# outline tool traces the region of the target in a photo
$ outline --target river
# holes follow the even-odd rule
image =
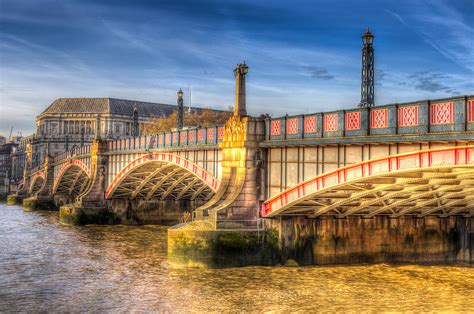
[[[258,312],[267,311],[283,312],[292,311],[439,311],[474,311],[474,268],[457,266],[379,265],[315,267],[252,267],[206,270],[195,269],[175,270],[167,268],[166,227],[158,226],[98,226],[72,227],[59,224],[58,212],[23,212],[19,206],[6,206],[3,202],[0,206],[0,312],[25,311],[53,311],[57,312],[72,311],[165,311],[169,312],[246,311]]]

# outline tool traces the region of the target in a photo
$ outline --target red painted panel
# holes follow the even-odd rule
[[[281,120],[272,120],[271,123],[271,134],[272,136],[276,136],[281,135]]]
[[[474,100],[469,100],[468,103],[468,113],[467,117],[468,117],[467,121],[470,122],[474,122]]]
[[[304,133],[313,133],[317,132],[317,123],[316,116],[307,116],[305,117],[304,118]]]
[[[446,102],[448,103],[443,103],[431,104],[431,111],[430,109],[431,117],[431,124],[449,124],[454,123],[454,103],[452,102]]]
[[[387,128],[388,126],[388,110],[389,109],[386,108],[382,109],[372,109],[370,113],[371,123],[371,128]]]
[[[337,131],[338,129],[338,114],[329,114],[324,116],[324,132],[330,132]]]
[[[286,120],[286,134],[298,134],[298,118],[290,118]]]
[[[202,142],[204,139],[204,131],[206,130],[202,129],[199,129],[197,132],[197,140],[198,142]]]
[[[184,143],[186,142],[187,132],[185,131],[181,131],[180,134],[180,143]]]
[[[218,140],[223,140],[224,136],[224,127],[218,127],[218,132],[217,130],[218,136]]]
[[[360,112],[358,111],[356,112],[347,112],[345,118],[345,129],[348,130],[356,130],[360,129]]]
[[[208,129],[207,130],[207,142],[211,142],[214,141],[214,129],[212,128]]]
[[[400,127],[413,126],[418,126],[419,124],[419,107],[420,106],[417,105],[413,106],[409,106],[399,107],[398,110],[398,126]]]
[[[191,132],[190,130],[188,136],[189,142],[194,142],[195,140],[195,132],[197,131],[193,130]]]

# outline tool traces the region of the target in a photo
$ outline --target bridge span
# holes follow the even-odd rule
[[[108,208],[121,207],[121,221],[125,212],[150,211],[161,202],[178,202],[173,208],[184,207],[190,211],[195,211],[194,217],[230,220],[248,220],[286,215],[300,215],[312,218],[329,215],[341,218],[351,215],[370,217],[377,215],[389,215],[393,217],[408,215],[427,216],[472,215],[470,196],[474,138],[474,96],[465,96],[447,99],[433,100],[277,118],[253,118],[248,121],[230,119],[226,126],[222,126],[182,129],[155,135],[115,140],[97,139],[93,145],[78,147],[61,154],[47,158],[44,165],[33,169],[26,167],[24,184],[18,195],[31,196],[25,203],[34,205],[45,200],[58,206],[83,202],[88,206]],[[217,210],[208,211],[227,196],[229,184],[237,189],[233,194],[243,194],[238,202],[235,195]]]

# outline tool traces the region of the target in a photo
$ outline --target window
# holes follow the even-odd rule
[[[51,132],[52,134],[56,134],[58,133],[57,124],[58,123],[51,123]]]

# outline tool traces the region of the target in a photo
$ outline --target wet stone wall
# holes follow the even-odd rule
[[[295,262],[301,265],[343,264],[372,263],[376,262],[439,263],[453,262],[472,263],[474,251],[473,247],[474,235],[473,218],[459,217],[440,218],[436,217],[414,218],[410,217],[394,218],[381,216],[368,219],[357,217],[351,217],[344,219],[329,218],[309,219],[302,217],[285,217],[265,220],[266,230],[272,230],[278,234],[279,251],[282,263]]]
[[[156,224],[173,225],[183,221],[185,215],[191,215],[192,211],[202,204],[202,201],[180,200],[182,201],[166,200],[165,201],[153,200],[147,201],[140,199],[131,200],[123,198],[125,199],[113,199],[107,201],[107,211],[111,211],[118,222],[130,224]]]

